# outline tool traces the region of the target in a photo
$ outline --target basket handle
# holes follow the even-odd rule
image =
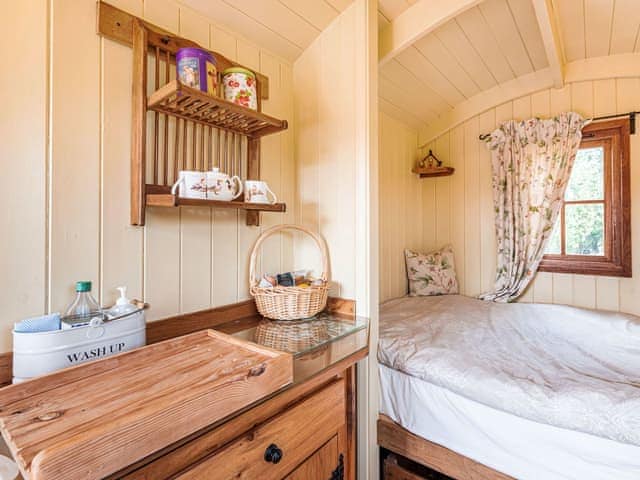
[[[256,265],[261,246],[266,239],[272,235],[283,230],[296,230],[305,233],[313,238],[321,253],[322,257],[322,270],[321,280],[328,281],[330,277],[328,250],[326,242],[322,236],[303,226],[290,224],[283,224],[274,226],[262,232],[255,242],[251,252],[249,263],[250,266],[249,277],[251,287],[255,287],[259,282],[256,276]]]

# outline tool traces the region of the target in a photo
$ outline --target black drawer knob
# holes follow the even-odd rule
[[[270,444],[265,451],[264,457],[264,461],[275,464],[279,463],[283,456],[282,450],[275,444]]]

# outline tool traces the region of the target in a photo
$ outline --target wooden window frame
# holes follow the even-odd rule
[[[539,266],[539,271],[548,272],[628,277],[632,277],[630,178],[630,125],[628,119],[617,119],[609,121],[592,123],[583,128],[583,136],[580,148],[588,148],[603,144],[611,146],[605,149],[604,185],[605,193],[604,205],[605,211],[605,256],[553,254],[545,254]],[[564,215],[565,205],[574,203],[583,204],[590,201],[563,202],[561,215]]]

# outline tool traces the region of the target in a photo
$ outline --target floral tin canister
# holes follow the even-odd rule
[[[198,89],[212,96],[216,96],[217,92],[217,70],[215,57],[209,52],[205,50],[197,48],[180,48],[176,54],[176,61],[178,72],[178,77],[181,83],[192,88]]]
[[[224,99],[242,106],[257,110],[257,100],[256,77],[254,73],[246,69],[239,67],[233,67],[223,71]]]

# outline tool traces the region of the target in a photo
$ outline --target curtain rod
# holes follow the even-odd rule
[[[640,114],[640,111],[633,111],[631,112],[618,114],[614,114],[596,117],[591,118],[586,120],[586,123],[592,123],[590,122],[616,118],[627,117],[628,115],[630,122],[630,134],[635,134],[635,118],[636,114]],[[479,140],[483,141],[487,139],[491,136],[491,133],[488,133],[479,135]]]

